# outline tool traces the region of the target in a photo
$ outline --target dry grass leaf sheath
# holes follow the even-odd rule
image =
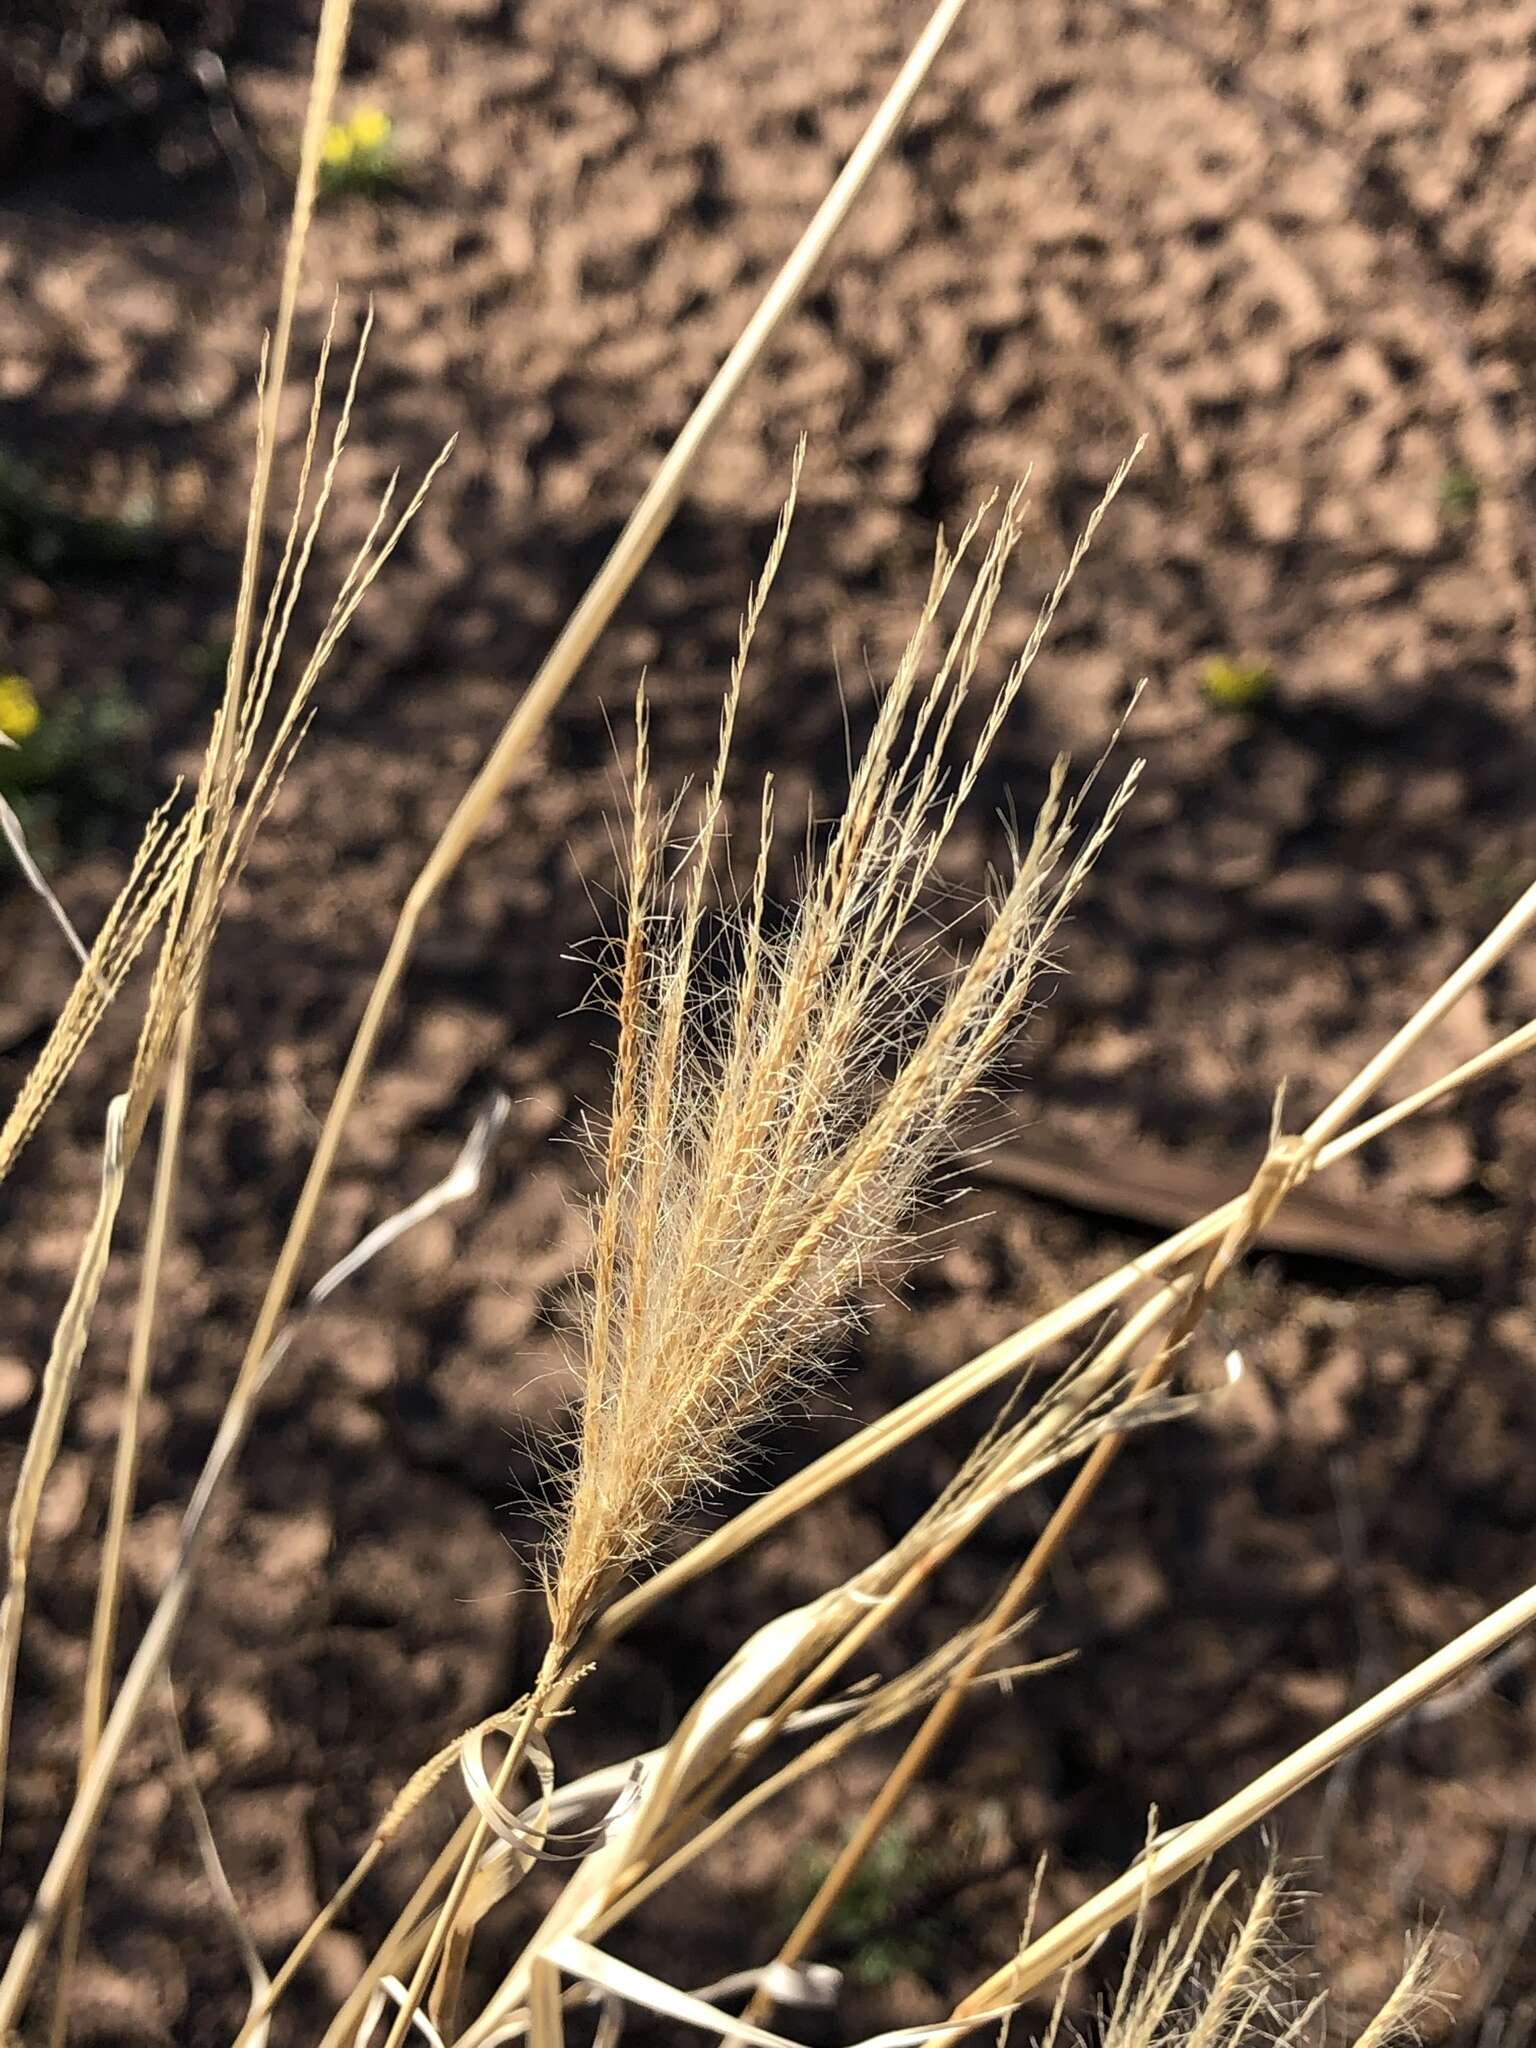
[[[640,701],[625,932],[615,969],[618,1046],[584,1326],[585,1384],[578,1459],[549,1576],[554,1639],[568,1644],[675,1511],[727,1465],[745,1429],[812,1370],[869,1274],[889,1260],[921,1180],[1022,1017],[1061,922],[1136,780],[1134,766],[1076,845],[1082,797],[1067,802],[1059,763],[1037,823],[992,894],[987,930],[967,963],[945,973],[913,933],[936,864],[1096,525],[1124,478],[1118,472],[1021,652],[986,704],[974,745],[954,746],[1022,517],[1022,493],[1010,496],[949,632],[939,631],[940,610],[979,538],[975,521],[952,554],[941,542],[927,598],[855,770],[846,809],[809,872],[786,929],[770,931],[764,895],[773,796],[765,788],[756,872],[731,922],[735,975],[723,986],[701,958],[707,889],[723,829],[725,770],[751,637],[784,548],[792,499],[747,612],[722,717],[718,755],[693,829],[674,858],[649,785],[645,703]]]

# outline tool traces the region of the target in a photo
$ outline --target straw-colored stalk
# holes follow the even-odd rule
[[[1205,1861],[1163,1939],[1152,1946],[1150,1904],[1167,1880],[1151,1859],[1164,1837],[1157,1837],[1119,1886],[1132,1929],[1116,1987],[1087,2038],[1107,2048],[1234,2048],[1258,2036],[1277,2048],[1297,2048],[1326,2001],[1326,1992],[1298,1998],[1285,1970],[1281,1928],[1288,1892],[1272,1865],[1234,1915],[1235,1873],[1211,1891],[1204,1888]],[[553,1964],[576,1980],[563,2001],[568,2008],[591,2003],[605,1992],[707,2029],[721,2039],[785,2048],[783,2037],[762,2030],[745,2015],[738,2022],[709,2003],[712,1993],[682,1994],[652,1974],[618,1962],[594,1945],[614,1915],[576,1932],[556,1908],[535,1957],[521,1972],[529,2004],[514,2010],[501,1997],[459,2038],[459,2048],[481,2048],[519,2038],[530,2023],[534,1998],[553,1996],[544,1974]],[[962,1639],[857,1717],[857,1727],[833,1731],[754,1789],[671,1860],[659,1861],[634,1896],[646,1895],[747,1811],[842,1752],[849,1738],[910,1708],[967,1650]],[[1434,1945],[1423,1940],[1411,1945],[1403,1971],[1380,2008],[1353,2036],[1355,2048],[1381,2048],[1413,2037],[1436,2003]],[[1011,2019],[1028,1993],[1016,1962],[990,1980],[929,2038],[935,2046]],[[1063,2039],[1067,1999],[1085,1952],[1061,1958],[1056,1996],[1037,2048],[1055,2048]],[[1055,1933],[1036,1942],[1034,1928],[1044,1866],[1041,1862],[1027,1903],[1019,1959],[1050,1943]],[[357,2022],[351,2000],[324,2043],[333,2048]],[[783,1981],[782,1973],[752,1970],[716,1988]]]
[[[954,2013],[959,2019],[1022,1999],[1078,1958],[1109,1929],[1137,1912],[1144,1902],[1205,1863],[1214,1853],[1265,1818],[1299,1790],[1404,1715],[1459,1680],[1536,1622],[1536,1586],[1520,1593],[1264,1772],[1212,1811],[1161,1836],[1134,1867],[1070,1913],[964,1999]]]
[[[253,689],[242,704],[226,748],[221,716],[212,753],[227,765],[205,779],[185,817],[173,827],[158,813],[147,830],[131,876],[49,1041],[60,1043],[59,1059],[41,1063],[48,1073],[66,1070],[79,1046],[69,1035],[84,1028],[75,1000],[110,985],[125,931],[147,938],[152,915],[167,915],[171,927],[159,955],[127,1089],[114,1105],[107,1144],[109,1203],[100,1211],[61,1321],[28,1448],[28,1482],[13,1507],[9,1552],[12,1593],[5,1626],[18,1628],[34,1510],[24,1512],[52,1463],[111,1243],[111,1225],[178,1024],[200,980],[225,901],[245,864],[303,733],[314,688],[336,642],[424,496],[431,473],[381,545],[377,539],[389,506],[389,493],[347,573],[324,628],[268,733],[263,732],[294,600],[332,492],[364,355],[365,328],[314,504],[304,524],[303,484],[259,654]],[[306,484],[318,426],[328,348],[322,350],[303,476]],[[26,1122],[30,1082],[13,1112],[13,1120]],[[0,1790],[4,1779],[4,1717],[0,1714]]]
[[[701,1825],[692,1802],[658,1839],[650,1866],[592,1928],[594,1938],[781,1793],[840,1758],[852,1745],[919,1709],[947,1679],[974,1639],[963,1629],[953,1640],[833,1718],[827,1731],[741,1794],[729,1806]],[[408,1967],[419,1953],[430,1923],[429,1904],[462,1851],[467,1825],[439,1856],[326,2032],[325,2048],[350,2040],[381,1977]],[[654,1764],[655,1759],[637,1759],[596,1773],[561,1789],[552,1810],[555,1817],[587,1815],[624,1803],[634,1782],[636,1764]],[[505,1862],[496,1867],[487,1861],[477,1875],[476,1884],[483,1889],[476,1911],[487,1911],[512,1889]],[[290,1973],[290,1957],[254,2019],[265,2018]],[[746,1769],[762,1745],[742,1742],[732,1754],[736,1771]],[[248,2048],[256,2029],[250,2020],[231,2048]]]
[[[126,1097],[116,1097],[109,1110],[102,1176],[96,1212],[58,1325],[43,1376],[39,1404],[18,1475],[7,1522],[8,1567],[4,1596],[0,1603],[0,1809],[3,1805],[17,1663],[25,1609],[30,1555],[46,1483],[55,1458],[109,1254],[113,1227],[125,1183],[124,1126]]]

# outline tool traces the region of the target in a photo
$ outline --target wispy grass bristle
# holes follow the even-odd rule
[[[1443,2009],[1442,1995],[1436,1981],[1436,1948],[1433,1938],[1420,1938],[1411,1944],[1402,1973],[1378,2010],[1355,2037],[1353,2048],[1400,2048],[1400,2044],[1417,2041],[1429,2016]]]
[[[1098,2048],[1291,2048],[1315,2036],[1315,2024],[1327,2003],[1327,1991],[1300,1992],[1281,1927],[1290,1894],[1288,1884],[1271,1863],[1251,1893],[1234,1907],[1238,1881],[1234,1872],[1208,1892],[1197,1882],[1180,1904],[1171,1928],[1152,1955],[1146,1953],[1146,1910],[1137,1915],[1116,1993],[1093,2036]],[[1353,2048],[1396,2048],[1417,2038],[1420,2025],[1439,2004],[1435,1984],[1436,1960],[1433,1942],[1419,1941],[1411,1946],[1402,1973],[1377,2013],[1352,2038]],[[1058,2035],[1060,1999],[1044,2048]]]
[[[924,609],[881,704],[843,812],[782,933],[766,929],[767,791],[753,882],[734,914],[735,985],[719,990],[699,959],[707,892],[723,830],[727,763],[751,641],[788,538],[793,491],[747,612],[723,710],[717,756],[695,827],[672,859],[650,782],[647,705],[639,698],[624,934],[616,974],[617,1051],[584,1323],[585,1378],[578,1463],[549,1580],[556,1635],[569,1642],[620,1575],[633,1568],[680,1506],[721,1476],[750,1425],[813,1375],[870,1277],[888,1266],[920,1185],[1024,1015],[1061,923],[1136,782],[1133,766],[1073,851],[1081,810],[1058,763],[1036,825],[989,904],[987,928],[968,962],[944,974],[913,937],[926,886],[1104,506],[985,710],[978,739],[954,761],[951,742],[979,669],[1005,571],[1022,532],[1023,490],[1008,498],[951,633],[938,636],[940,608],[980,531],[974,523],[952,555],[940,545]]]
[[[139,957],[185,887],[199,856],[200,842],[194,814],[173,815],[171,803],[157,811],[145,829],[126,880],[101,927],[65,1003],[0,1128],[0,1180],[8,1174],[54,1100]]]

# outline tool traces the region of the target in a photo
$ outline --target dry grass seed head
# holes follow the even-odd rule
[[[848,802],[782,936],[765,929],[763,855],[734,921],[740,971],[725,1000],[706,989],[698,958],[705,891],[721,835],[725,768],[750,641],[786,540],[793,495],[748,610],[722,716],[719,751],[696,828],[670,863],[649,782],[644,704],[640,710],[625,932],[617,972],[618,1049],[584,1320],[585,1382],[579,1458],[548,1579],[556,1637],[569,1641],[678,1508],[721,1474],[749,1424],[806,1378],[870,1273],[890,1260],[919,1183],[1022,1018],[1061,922],[1136,781],[1133,767],[1074,853],[1082,797],[1066,803],[1060,763],[1032,835],[993,898],[985,934],[967,964],[939,978],[912,952],[912,925],[935,865],[1099,518],[1125,476],[1121,469],[990,704],[975,746],[952,759],[956,723],[974,683],[1005,570],[1022,532],[1022,496],[1009,497],[954,626],[930,660],[941,602],[979,535],[974,522],[953,555],[940,544],[927,600],[854,773]]]
[[[1238,1881],[1234,1872],[1208,1893],[1198,1881],[1184,1897],[1165,1936],[1150,1957],[1146,1953],[1150,1896],[1136,1915],[1116,1991],[1096,2033],[1101,2048],[1242,2048],[1242,2044],[1293,2042],[1320,2002],[1297,2006],[1279,1959],[1279,1931],[1287,1900],[1286,1883],[1271,1864],[1234,1916],[1230,1900]]]
[[[1172,1927],[1153,1956],[1145,1960],[1146,1908],[1137,1916],[1115,1998],[1099,2030],[1099,2048],[1240,2048],[1257,2041],[1271,2048],[1292,2048],[1306,2037],[1326,2001],[1326,1992],[1300,1998],[1282,1955],[1281,1926],[1291,1894],[1287,1880],[1271,1864],[1224,1934],[1212,1939],[1237,1880],[1231,1875],[1207,1895],[1197,1882],[1178,1909]],[[1353,2048],[1387,2048],[1416,2039],[1421,2022],[1436,2005],[1434,1944],[1422,1940],[1412,1946],[1399,1979],[1375,2016],[1354,2037]]]
[[[0,1129],[0,1179],[4,1179],[36,1129],[147,943],[187,884],[200,849],[195,813],[173,820],[167,805],[152,816],[135,853],[129,875],[88,952],[88,958]]]
[[[369,588],[413,519],[453,443],[435,459],[405,508],[385,532],[396,485],[392,480],[341,582],[328,615],[265,737],[262,732],[305,575],[330,501],[347,437],[372,324],[371,308],[360,333],[324,469],[312,504],[308,502],[335,319],[335,309],[321,345],[294,508],[271,589],[247,689],[229,731],[227,698],[215,715],[199,781],[187,811],[172,819],[175,796],[149,820],[125,883],[42,1050],[0,1129],[0,1180],[10,1171],[157,927],[166,924],[136,1053],[126,1133],[127,1154],[136,1150],[177,1024],[203,971],[229,891],[238,878],[305,731],[318,679]]]
[[[167,943],[161,952],[136,1058],[135,1081],[143,1082],[158,1074],[185,1005],[198,985],[230,891],[239,878],[308,726],[319,678],[367,592],[403,537],[454,444],[450,441],[429,466],[410,499],[385,531],[398,480],[391,477],[367,530],[348,565],[321,628],[267,732],[263,733],[300,593],[330,502],[348,435],[372,326],[371,305],[359,334],[325,465],[311,505],[309,495],[335,320],[334,305],[319,355],[294,505],[262,625],[248,682],[226,742],[224,705],[217,714],[192,812],[205,843],[197,874],[178,903]],[[152,1089],[140,1087],[133,1137],[142,1126]]]
[[[1396,2048],[1396,2044],[1417,2041],[1430,2014],[1443,2008],[1443,1996],[1436,1983],[1437,1957],[1434,1939],[1420,1938],[1411,1944],[1400,1977],[1377,2012],[1355,2037],[1353,2048]]]

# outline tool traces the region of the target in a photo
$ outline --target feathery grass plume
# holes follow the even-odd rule
[[[1133,789],[1134,766],[1072,854],[1086,788],[1065,802],[1066,763],[1059,760],[1028,847],[1013,843],[1012,877],[995,890],[990,925],[969,964],[933,981],[906,944],[926,884],[1073,575],[1131,464],[1118,469],[983,718],[978,742],[952,762],[949,746],[976,675],[1007,565],[1023,530],[1023,486],[1013,492],[926,685],[923,668],[941,603],[982,525],[978,515],[952,556],[940,541],[926,603],[878,714],[845,809],[783,938],[770,938],[764,913],[770,799],[766,792],[754,885],[737,923],[742,965],[723,1000],[707,987],[700,956],[706,890],[723,821],[725,774],[751,642],[787,542],[801,461],[798,452],[789,497],[745,617],[723,705],[717,754],[696,826],[670,870],[650,788],[646,703],[640,694],[626,929],[618,971],[616,1075],[587,1297],[586,1370],[578,1459],[547,1579],[552,1634],[532,1706],[509,1745],[494,1792],[499,1798],[582,1629],[680,1505],[721,1474],[749,1425],[804,1377],[872,1268],[891,1257],[920,1179],[1024,1012],[1053,937]],[[385,2046],[397,2048],[459,1919],[490,1827],[483,1813]],[[457,1987],[432,2009],[440,2025]]]
[[[1231,1911],[1231,1897],[1238,1880],[1234,1872],[1207,1894],[1198,1879],[1179,1905],[1171,1927],[1151,1957],[1145,1955],[1150,1894],[1135,1917],[1117,1988],[1094,2033],[1098,2048],[1241,2048],[1244,2043],[1263,2042],[1270,2048],[1294,2048],[1324,2003],[1322,1994],[1298,2001],[1279,1954],[1280,1923],[1287,1903],[1287,1884],[1271,1863],[1250,1896]],[[1066,1996],[1077,1965],[1065,1972],[1042,2048],[1053,2048],[1059,2037]],[[1214,1933],[1224,1916],[1229,1921],[1225,1933]]]
[[[1442,2009],[1442,1999],[1436,1985],[1436,1945],[1433,1939],[1421,1937],[1411,1944],[1400,1977],[1377,2012],[1355,2037],[1353,2048],[1397,2048],[1397,2044],[1418,2040],[1424,2022],[1431,2012]]]
[[[747,613],[722,715],[719,750],[697,825],[670,870],[649,778],[645,704],[640,700],[624,939],[617,974],[618,1047],[585,1312],[585,1383],[579,1461],[549,1577],[555,1636],[569,1642],[621,1574],[637,1564],[675,1509],[721,1473],[747,1426],[809,1370],[869,1273],[889,1259],[918,1185],[1023,1015],[1058,928],[1137,779],[1134,765],[1073,853],[1084,792],[1067,802],[1061,761],[1027,846],[1014,843],[1011,875],[994,891],[988,928],[968,964],[937,977],[911,946],[914,919],[943,847],[1127,464],[1117,472],[1019,655],[987,706],[976,745],[951,760],[951,740],[975,680],[1005,571],[1023,530],[1022,486],[1009,497],[953,629],[929,662],[941,605],[979,533],[978,517],[952,554],[940,541],[925,605],[882,702],[843,812],[783,937],[769,934],[764,910],[772,790],[764,790],[761,846],[750,891],[735,915],[740,971],[724,997],[707,990],[699,959],[706,886],[722,829],[724,775],[748,648],[783,547],[793,496]]]
[[[1268,1870],[1224,1941],[1212,1942],[1212,1931],[1238,1881],[1233,1872],[1207,1896],[1197,1883],[1182,1900],[1169,1930],[1150,1959],[1145,1956],[1149,1899],[1135,1917],[1117,1988],[1099,2029],[1100,2048],[1232,2048],[1255,2032],[1268,2039],[1274,2030],[1266,2024],[1280,2008],[1274,1952],[1282,1888],[1274,1870]]]

